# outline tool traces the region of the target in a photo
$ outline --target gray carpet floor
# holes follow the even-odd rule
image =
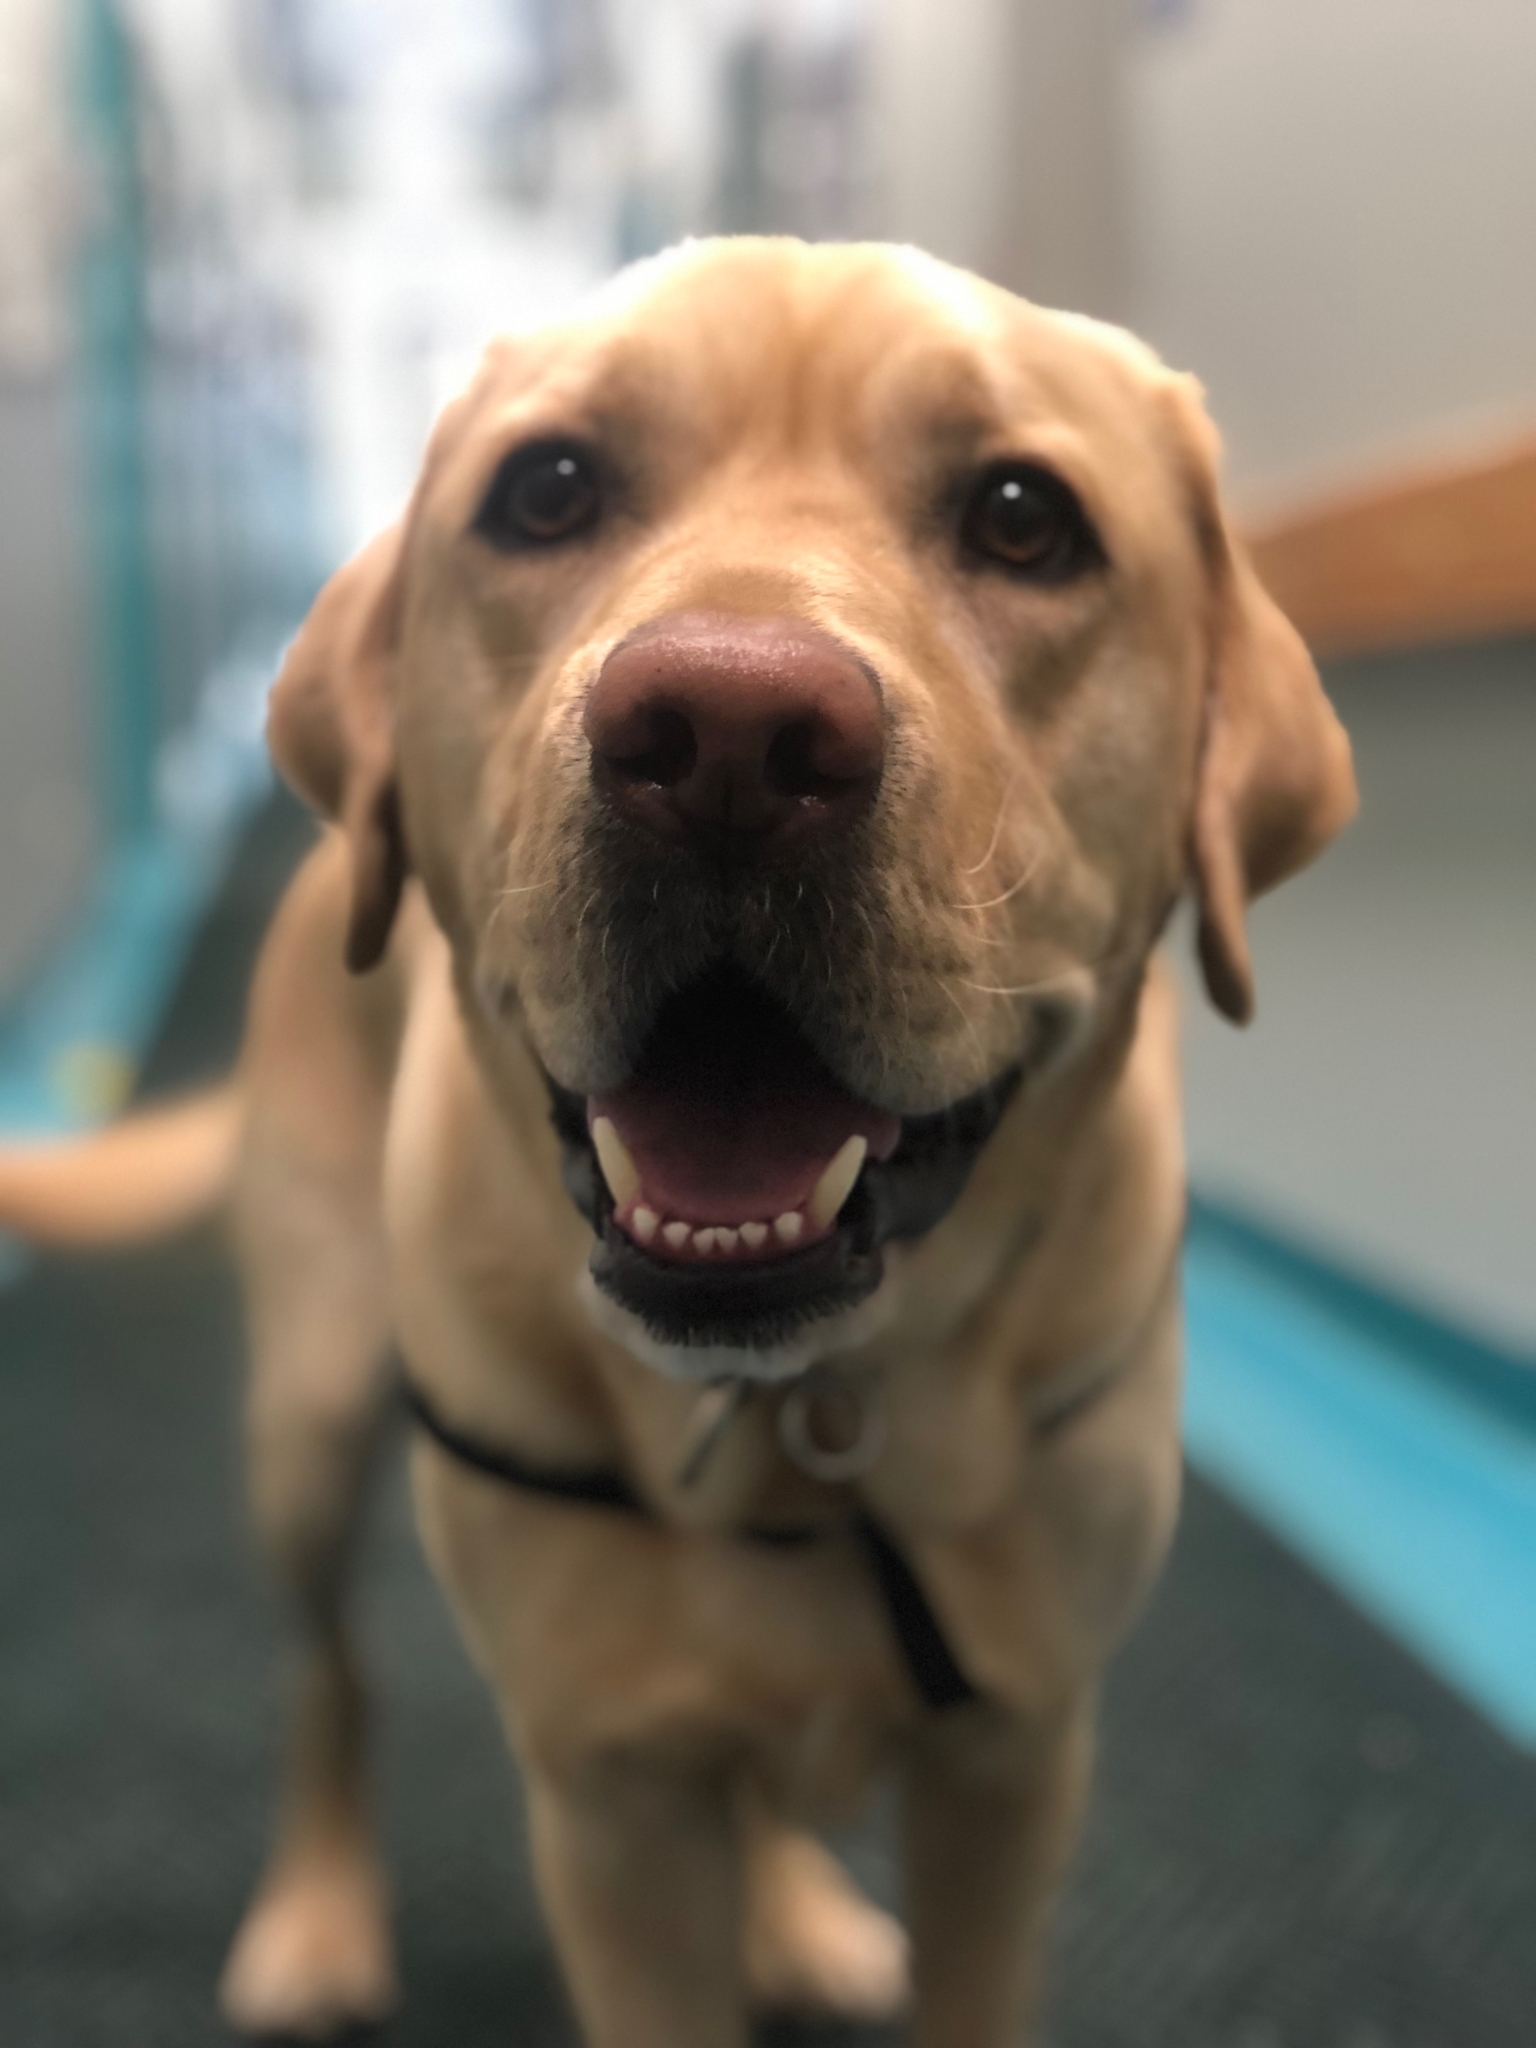
[[[275,1747],[275,1624],[243,1529],[236,1431],[242,1344],[232,1279],[213,1235],[142,1256],[46,1261],[0,1298],[0,2048],[201,2048],[224,2040],[212,1999],[221,1954],[258,1866]],[[1107,1686],[1100,1774],[1087,1836],[1058,1921],[1047,2031],[1054,2048],[1529,2048],[1536,2039],[1536,1770],[1222,1498],[1193,1482],[1170,1572]],[[379,1490],[362,1603],[380,1700],[378,1748],[406,1992],[388,2048],[572,2048],[574,2037],[529,1885],[515,1772],[414,1543],[395,1456]],[[146,1081],[152,1091],[219,1070],[232,1048],[250,952],[304,827],[277,804],[260,821],[199,944]],[[887,1825],[879,1812],[844,1846],[871,1889],[894,1898]],[[773,2048],[841,2042],[879,2048],[894,2036],[784,2027],[764,2031]]]

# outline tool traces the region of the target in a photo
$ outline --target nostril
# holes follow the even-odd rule
[[[851,824],[880,784],[884,742],[883,700],[878,680],[863,662],[831,637],[801,623],[706,613],[668,614],[621,641],[605,656],[581,714],[595,784],[604,801],[641,828],[674,844],[686,839],[730,859],[776,856],[815,833]]]
[[[694,771],[698,750],[694,728],[684,712],[660,705],[649,710],[639,729],[597,750],[605,770],[619,781],[670,788],[684,781]]]
[[[851,793],[871,779],[868,766],[849,760],[829,760],[825,733],[813,719],[804,719],[785,726],[774,736],[767,750],[764,776],[771,791],[788,798],[832,800]]]

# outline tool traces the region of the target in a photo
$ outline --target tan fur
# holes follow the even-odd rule
[[[405,522],[329,587],[275,691],[272,743],[294,782],[342,825],[294,883],[258,977],[243,1076],[249,1119],[236,1203],[253,1304],[252,1458],[258,1513],[301,1620],[306,1658],[281,1839],[225,1985],[237,2018],[313,2024],[387,2002],[391,1976],[339,1588],[391,1336],[444,1415],[537,1461],[622,1469],[657,1511],[653,1524],[515,1492],[418,1443],[413,1486],[426,1544],[526,1773],[539,1887],[592,2048],[724,2048],[744,2040],[749,1989],[882,2010],[902,1991],[900,1938],[837,1885],[798,1827],[853,1804],[877,1769],[895,1770],[904,1800],[914,2039],[928,2048],[1004,2048],[1026,2024],[1041,1927],[1086,1785],[1095,1683],[1163,1557],[1178,1497],[1180,1153],[1172,992],[1150,956],[1175,896],[1196,888],[1212,997],[1236,1016],[1252,1003],[1242,906],[1313,854],[1353,807],[1348,751],[1304,654],[1255,581],[1220,513],[1213,438],[1190,386],[1118,330],[1039,310],[909,252],[746,241],[696,246],[630,272],[577,322],[498,345],[439,426]],[[734,934],[848,1084],[903,1115],[944,1107],[1022,1056],[1054,1003],[1059,1052],[1014,1102],[953,1213],[923,1240],[895,1247],[870,1315],[823,1332],[821,1346],[881,1390],[889,1445],[858,1489],[818,1485],[784,1460],[769,1393],[749,1406],[692,1492],[675,1480],[692,1394],[594,1321],[580,1289],[591,1233],[562,1191],[540,1066],[583,1093],[622,1075],[648,963],[607,913],[618,878],[593,854],[581,705],[606,651],[650,618],[685,609],[796,619],[832,633],[880,675],[891,735],[869,850],[836,881],[829,932],[775,954],[772,899]],[[961,563],[936,508],[953,476],[1006,453],[1046,461],[1074,486],[1103,536],[1111,570],[1062,589],[1027,588]],[[622,514],[589,545],[527,557],[493,555],[468,529],[501,455],[525,438],[585,432],[636,480]],[[857,1499],[899,1542],[983,1702],[937,1717],[916,1700],[847,1518]],[[826,1540],[792,1552],[755,1548],[734,1532],[771,1520],[826,1524]]]

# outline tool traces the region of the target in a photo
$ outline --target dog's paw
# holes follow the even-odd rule
[[[320,2041],[384,2020],[399,2000],[383,1883],[367,1864],[343,1859],[272,1872],[257,1892],[235,1937],[220,1983],[220,2004],[227,2022],[238,2032],[256,2037],[285,2036]]]
[[[908,1941],[900,1923],[865,1897],[834,1857],[811,1835],[785,1831],[753,1859],[744,1957],[754,2001],[768,2009],[832,2015],[849,2021],[876,2023],[895,2019],[907,2008],[910,1996]]]

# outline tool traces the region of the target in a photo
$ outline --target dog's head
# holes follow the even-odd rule
[[[952,1205],[1005,1107],[1124,1033],[1151,947],[1185,885],[1199,897],[1202,959],[1212,999],[1237,1020],[1252,1008],[1245,902],[1308,860],[1351,814],[1349,751],[1300,642],[1257,585],[1217,499],[1215,442],[1194,388],[1119,330],[1038,309],[909,251],[744,241],[695,245],[624,274],[581,321],[497,344],[437,427],[407,518],[328,585],[290,656],[273,700],[273,751],[300,791],[346,826],[354,851],[353,966],[379,959],[407,867],[419,873],[450,943],[482,1057],[521,1035],[548,1074],[572,1193],[594,1227],[597,1284],[667,1344],[762,1353],[873,1289],[887,1239],[921,1235]]]

